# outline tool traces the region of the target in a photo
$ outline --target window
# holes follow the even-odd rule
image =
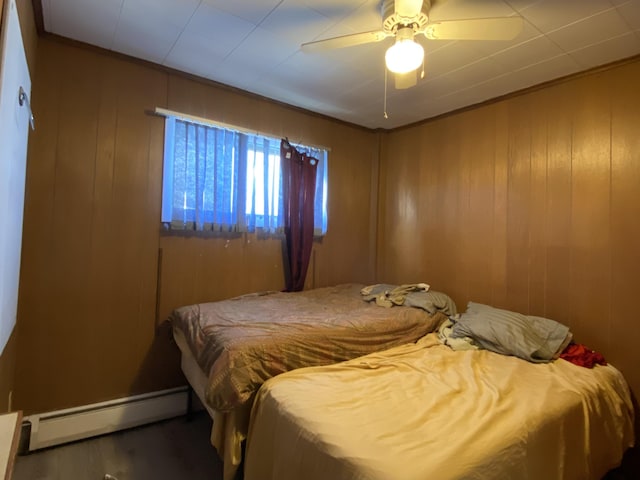
[[[268,233],[282,232],[282,187],[280,165],[280,140],[182,119],[167,115],[165,128],[164,170],[163,181],[162,222],[168,229],[225,232],[247,232],[262,231]],[[297,149],[319,159],[316,181],[314,231],[315,235],[324,235],[327,227],[327,150],[295,144]]]

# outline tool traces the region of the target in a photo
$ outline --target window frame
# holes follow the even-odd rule
[[[168,152],[175,152],[175,138],[176,120],[202,127],[227,131],[242,135],[259,137],[270,142],[269,157],[272,151],[280,159],[279,151],[281,139],[270,135],[202,118],[170,111],[156,107],[155,113],[165,118],[162,185],[161,190],[161,226],[163,232],[170,235],[197,236],[240,235],[244,233],[255,233],[261,236],[283,236],[282,221],[278,222],[279,226],[274,230],[264,229],[264,220],[259,226],[257,221],[255,226],[249,225],[248,217],[261,218],[265,216],[264,207],[261,214],[247,212],[249,179],[249,168],[247,164],[248,151],[237,155],[238,159],[244,156],[243,171],[238,170],[239,189],[244,197],[236,199],[237,216],[243,219],[236,221],[229,230],[218,230],[214,228],[202,229],[193,221],[193,228],[189,228],[186,222],[183,229],[176,226],[172,218],[173,208],[172,199],[175,185],[174,168],[168,168]],[[320,214],[314,213],[314,238],[322,238],[328,230],[328,159],[330,148],[322,146],[290,143],[298,149],[319,157],[319,169],[315,193],[322,192],[320,203],[316,197],[316,205],[321,204]],[[282,168],[278,165],[280,179],[278,183],[280,195],[282,190]],[[275,219],[281,218],[283,212],[279,210]],[[173,166],[173,158],[169,161]],[[254,154],[259,151],[253,149]]]

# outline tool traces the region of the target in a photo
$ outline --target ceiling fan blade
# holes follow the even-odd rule
[[[521,17],[503,17],[499,18],[489,18],[479,19],[457,20],[435,22],[428,24],[424,31],[424,35],[430,39],[463,40],[509,40],[514,38],[521,32],[523,25],[523,21]]]
[[[390,35],[383,31],[372,31],[354,34],[351,34],[327,39],[308,42],[301,45],[301,50],[304,52],[316,52],[353,46],[368,43],[380,42]]]
[[[417,83],[418,72],[419,71],[416,70],[403,74],[394,73],[394,83],[396,89],[406,89],[415,86]]]
[[[422,6],[423,4],[423,0],[395,0],[394,6],[395,10],[395,14],[403,18],[413,18],[417,16],[421,13]]]

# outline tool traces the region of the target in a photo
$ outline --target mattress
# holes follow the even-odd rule
[[[437,310],[399,306],[387,308],[363,301],[360,284],[346,284],[295,293],[269,292],[247,295],[223,301],[192,305],[176,309],[170,317],[176,342],[182,353],[181,366],[187,379],[213,419],[211,442],[224,462],[224,479],[231,480],[242,461],[242,443],[246,437],[253,397],[263,382],[279,374],[299,367],[330,364],[416,340],[428,332],[435,330],[447,317]],[[439,302],[437,308],[447,311],[456,307],[446,295],[435,292]]]
[[[360,291],[363,285],[348,284],[293,293],[269,292],[244,296],[222,301],[186,306],[175,310],[170,317],[173,327],[181,330],[200,368],[209,377],[204,393],[206,404],[217,411],[228,412],[249,401],[263,382],[271,377],[299,367],[331,364],[412,341],[434,330],[446,318],[440,311],[431,314],[422,309],[403,306],[387,308],[363,301]]]
[[[223,480],[229,480],[233,479],[242,460],[242,443],[245,439],[249,420],[249,406],[241,406],[231,412],[220,412],[216,411],[206,404],[204,393],[208,382],[207,377],[200,368],[184,337],[183,333],[178,329],[173,329],[173,336],[181,352],[181,368],[189,383],[213,421],[210,439],[212,445],[216,450],[223,461]]]
[[[417,342],[331,366],[304,368],[281,375],[266,382],[257,394],[252,411],[245,455],[245,480],[324,480],[330,478],[345,480],[456,480],[461,479],[494,480],[509,478],[526,479],[600,479],[606,472],[620,463],[625,450],[634,444],[633,409],[628,387],[620,372],[610,365],[587,369],[559,359],[550,363],[538,364],[483,350],[454,351],[439,343],[435,334],[428,334]]]

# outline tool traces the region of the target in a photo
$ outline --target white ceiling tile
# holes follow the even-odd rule
[[[261,85],[258,80],[261,75],[261,71],[256,71],[253,67],[249,67],[244,71],[243,75],[239,76],[237,71],[226,67],[222,64],[213,65],[206,77],[219,83],[260,95],[262,95]]]
[[[130,17],[145,23],[157,25],[161,27],[168,26],[183,29],[200,4],[200,0],[181,0],[177,2],[174,0],[124,0],[121,18]]]
[[[163,62],[179,32],[175,32],[175,38],[168,38],[159,33],[154,28],[149,27],[137,29],[136,31],[126,29],[118,34],[115,39],[111,49],[120,53],[139,58],[145,58],[145,60],[160,64]]]
[[[640,53],[640,39],[632,32],[625,34],[588,47],[582,48],[571,52],[570,55],[582,68],[587,69],[609,63],[621,59],[627,58]]]
[[[600,43],[610,38],[614,38],[630,31],[629,27],[622,19],[616,9],[610,9],[549,33],[548,37],[565,51],[572,51],[586,45]]]
[[[472,88],[485,91],[501,91],[505,94],[533,86],[548,81],[566,76],[579,71],[581,67],[568,55],[561,55],[516,71],[491,79],[484,83],[473,86]]]
[[[299,46],[295,43],[275,35],[261,27],[257,27],[242,41],[224,61],[223,66],[228,66],[233,65],[234,69],[241,70],[248,65],[261,70],[268,71],[276,67],[299,50]]]
[[[354,69],[365,74],[382,74],[385,69],[385,62],[384,57],[387,48],[391,46],[391,40],[386,40],[383,42],[342,49],[334,51],[328,58],[340,63],[346,69]]]
[[[162,63],[198,6],[201,0],[183,0],[179,5],[171,0],[125,0],[111,49],[157,63]]]
[[[623,19],[631,28],[635,30],[640,29],[640,0],[634,0],[630,1],[627,1],[619,6],[617,7],[620,14]]]
[[[511,16],[516,13],[512,7],[507,3],[500,0],[447,0],[447,1],[435,3],[430,12],[430,20],[435,21],[465,19],[478,18],[485,18]]]
[[[515,11],[519,13],[537,3],[541,1],[542,0],[505,0]]]
[[[544,36],[540,36],[529,41],[520,44],[491,56],[491,58],[503,67],[506,71],[519,69],[562,54],[563,52],[557,45],[548,38]]]
[[[211,72],[213,67],[220,64],[229,53],[233,46],[229,45],[225,46],[220,43],[211,41],[196,34],[189,34],[183,33],[163,62],[164,65],[198,75],[205,76]]]
[[[217,48],[220,50],[226,50],[230,51],[241,42],[256,28],[254,24],[248,21],[202,2],[196,11],[185,28],[185,34],[190,35],[196,35],[205,41],[213,42],[220,44]]]
[[[426,118],[444,113],[450,110],[450,102],[451,96],[447,95],[442,97],[434,97],[427,95],[420,95],[415,103],[415,107],[421,110],[428,111],[429,115],[424,117]]]
[[[214,7],[219,10],[243,19],[255,25],[257,25],[270,14],[273,9],[281,3],[281,0],[244,0],[240,1],[220,0],[202,0],[202,5],[206,5]]]
[[[365,0],[361,0],[345,2],[344,0],[302,0],[302,3],[313,10],[328,18],[339,19],[351,14],[367,1]]]
[[[340,19],[338,23],[343,24],[355,32],[362,32],[378,30],[382,28],[382,24],[383,22],[381,8],[382,3],[378,0],[367,0],[356,9],[356,10]]]
[[[465,83],[461,83],[457,78],[452,78],[448,76],[439,76],[434,79],[430,78],[429,73],[427,68],[426,76],[423,82],[414,88],[417,97],[431,98],[435,98],[449,94],[459,90],[465,87]]]
[[[347,25],[343,22],[339,22],[329,27],[329,28],[321,33],[321,38],[327,38],[331,38],[339,36],[347,35],[355,33],[360,33],[360,31],[357,31]]]
[[[471,87],[478,93],[479,97],[485,100],[498,98],[504,95],[518,90],[524,87],[526,82],[521,79],[518,83],[509,74],[495,78],[483,83]]]
[[[578,64],[571,58],[567,55],[562,55],[530,66],[512,73],[515,79],[522,78],[526,87],[535,85],[569,75],[578,72],[580,69]]]
[[[256,27],[251,23],[238,17],[215,8],[203,2],[198,8],[164,60],[164,64],[176,68],[184,68],[191,73],[211,72],[212,68],[220,64]]]
[[[47,4],[48,12],[43,19],[50,24],[45,24],[45,29],[49,32],[105,48],[111,48],[122,6],[123,0],[88,1],[70,0],[52,0]]]
[[[457,109],[483,102],[490,98],[482,89],[472,88],[468,88],[445,96],[440,97],[440,99],[447,99],[447,104],[450,109]]]
[[[477,51],[476,46],[477,42],[462,41],[454,42],[449,42],[440,48],[432,50],[432,46],[439,46],[440,41],[436,40],[425,40],[421,42],[425,49],[426,55],[425,62],[431,77],[436,77],[441,75],[445,75],[466,65],[474,62],[481,58],[485,57],[485,55]]]
[[[487,57],[472,63],[471,63],[444,76],[451,81],[468,85],[474,85],[485,81],[489,79],[505,73],[504,69],[492,59]]]
[[[318,61],[325,62],[336,63],[344,65],[344,71],[355,70],[359,71],[363,70],[367,72],[373,69],[384,68],[384,57],[386,49],[393,44],[391,39],[386,39],[381,42],[359,45],[343,48],[312,52],[301,52],[312,62]],[[343,22],[333,26],[321,35],[321,39],[357,33],[348,28]]]
[[[53,31],[52,30],[51,19],[52,11],[51,0],[41,0],[44,29],[49,32]]]
[[[363,81],[358,82],[354,81],[353,83],[345,85],[345,90],[338,93],[335,99],[337,104],[345,107],[353,112],[357,112],[362,108],[384,95],[384,78],[368,78]]]
[[[287,70],[290,75],[304,77],[303,75],[306,71],[308,75],[316,75],[320,74],[324,71],[335,67],[335,62],[323,55],[317,55],[299,51],[292,56],[288,58],[282,66],[282,68]]]
[[[312,54],[299,51],[300,44],[316,39],[381,29],[381,0],[41,0],[46,31],[119,51],[307,109],[372,128],[392,128],[440,114],[598,65],[640,53],[640,0],[449,0],[437,2],[432,12],[433,20],[521,15],[525,22],[523,31],[515,40],[504,42],[419,40],[426,51],[426,77],[408,90],[395,90],[390,76],[387,93],[389,119],[383,119],[385,83],[384,53],[393,40]],[[570,55],[561,53],[563,48],[570,50]]]
[[[541,0],[520,11],[520,13],[526,16],[526,19],[542,32],[546,33],[583,19],[608,9],[612,8],[612,4],[607,0]]]
[[[200,0],[186,0],[179,5],[171,0],[125,0],[113,43],[112,48],[117,51],[139,57],[144,54],[151,61],[161,63],[168,54],[197,7]]]
[[[541,34],[534,26],[527,22],[523,22],[523,29],[514,39],[505,41],[476,41],[474,46],[477,51],[485,55],[491,55],[521,44],[535,38],[539,37]]]
[[[273,13],[264,19],[260,24],[261,27],[275,34],[292,40],[299,44],[316,39],[320,35],[332,26],[336,21],[328,18],[295,0],[283,0],[276,10],[277,14]]]
[[[317,77],[303,83],[299,83],[294,86],[283,80],[285,72],[277,71],[272,71],[268,76],[261,78],[261,84],[259,89],[254,90],[254,92],[264,95],[289,104],[306,108],[311,103],[315,105],[317,110],[319,105],[323,105],[323,109],[332,108],[335,103],[333,92],[327,97],[327,92],[329,88],[326,82],[322,82],[321,77]]]
[[[299,84],[308,84],[322,81],[323,75],[327,75],[326,79],[331,75],[333,71],[337,71],[337,67],[334,63],[328,62],[317,63],[309,60],[304,54],[297,53],[285,61],[279,67],[268,72],[264,77],[264,83],[269,83],[274,82],[286,88],[290,88]],[[301,72],[306,72],[309,74],[302,77]]]
[[[397,99],[387,99],[386,109],[383,96],[373,98],[364,106],[359,109],[359,112],[362,112],[363,122],[370,128],[383,128],[388,129],[411,123],[411,114],[412,108],[407,108],[405,102],[402,102]],[[387,115],[385,119],[385,111]]]

